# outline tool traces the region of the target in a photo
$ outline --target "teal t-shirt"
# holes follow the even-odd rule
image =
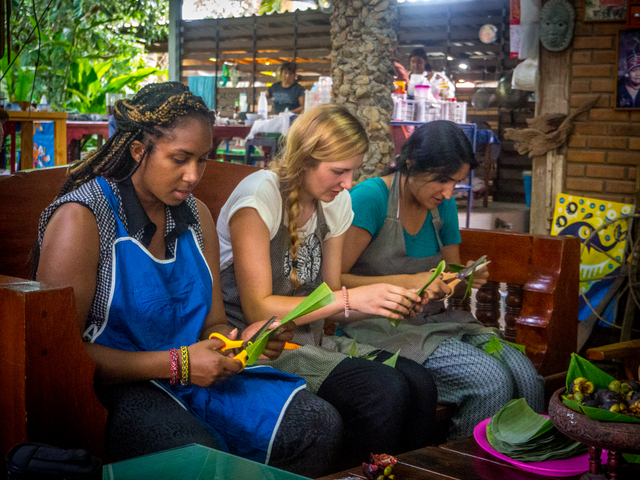
[[[378,177],[369,179],[357,185],[350,190],[354,215],[352,225],[365,229],[375,238],[381,230],[387,215],[387,206],[389,198],[389,190],[383,180]],[[404,237],[408,257],[422,258],[439,253],[439,248],[432,221],[432,215],[430,211],[419,232],[415,235],[410,235],[404,229]],[[459,228],[457,207],[454,198],[444,200],[438,207],[439,215],[444,224],[440,233],[441,242],[444,246],[462,243]]]

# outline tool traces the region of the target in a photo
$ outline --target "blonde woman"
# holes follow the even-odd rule
[[[220,239],[223,299],[230,322],[241,329],[276,314],[280,319],[324,281],[334,290],[335,302],[299,319],[293,341],[303,347],[283,352],[282,360],[273,364],[275,368],[302,376],[307,382],[307,388],[334,406],[342,416],[345,431],[340,466],[356,464],[367,459],[370,453],[395,453],[421,447],[429,443],[435,418],[436,392],[431,376],[415,362],[400,358],[395,369],[379,363],[391,355],[387,352],[379,352],[374,362],[344,355],[351,340],[325,336],[323,332],[324,319],[354,322],[365,316],[382,315],[397,318],[411,315],[414,309],[420,310],[421,298],[408,289],[387,284],[378,284],[346,290],[341,289],[340,277],[343,239],[353,216],[349,194],[354,171],[361,165],[369,144],[364,128],[344,107],[327,104],[308,110],[294,122],[288,134],[285,150],[270,169],[254,173],[241,182],[222,209],[217,226]],[[372,351],[372,347],[361,346],[363,351]]]

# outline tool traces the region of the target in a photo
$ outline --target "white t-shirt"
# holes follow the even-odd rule
[[[234,190],[222,208],[217,223],[217,229],[220,245],[220,259],[221,271],[234,262],[229,227],[229,220],[240,208],[254,208],[269,230],[270,240],[275,237],[282,221],[282,199],[277,175],[273,172],[268,170],[261,170],[243,179]],[[339,193],[333,201],[329,203],[321,202],[324,214],[329,231],[324,240],[339,236],[346,232],[352,222],[353,216],[350,194],[346,190]],[[317,225],[317,211],[299,231],[299,237],[304,238],[314,233]],[[285,225],[288,223],[285,217]]]

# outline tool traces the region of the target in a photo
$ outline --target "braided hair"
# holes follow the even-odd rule
[[[136,162],[130,152],[130,147],[135,140],[141,141],[147,136],[158,138],[164,137],[176,120],[182,117],[200,116],[212,122],[214,117],[200,96],[196,96],[181,82],[166,82],[146,85],[130,100],[121,100],[115,103],[114,112],[117,129],[114,135],[100,148],[70,166],[66,181],[58,195],[58,198],[96,177],[102,176],[116,182],[120,182],[129,178],[133,175],[142,162]],[[153,150],[153,143],[144,151],[146,156]]]
[[[180,117],[201,117],[213,123],[213,114],[201,98],[193,95],[186,86],[178,82],[167,82],[148,85],[144,87],[130,100],[121,100],[115,103],[115,119],[118,127],[115,133],[101,148],[75,163],[70,165],[65,183],[58,194],[58,199],[96,177],[101,176],[116,182],[120,182],[129,178],[133,175],[145,157],[140,162],[135,161],[130,152],[130,146],[135,140],[143,141],[147,135],[157,139],[165,136]],[[35,279],[39,262],[40,246],[36,241],[31,251],[31,278]],[[145,150],[145,156],[153,150],[153,142]]]
[[[300,192],[305,172],[317,167],[321,162],[341,161],[368,152],[369,140],[362,124],[343,106],[332,104],[322,104],[306,111],[295,120],[287,134],[285,148],[268,167],[279,176],[287,216],[290,246],[289,251],[292,262],[296,265],[299,245],[301,241],[298,235],[299,226],[298,224],[301,211]],[[296,268],[292,268],[290,279],[294,289],[300,285]]]

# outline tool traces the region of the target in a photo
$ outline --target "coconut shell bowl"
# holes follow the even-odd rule
[[[613,480],[620,479],[620,465],[622,461],[622,453],[640,453],[640,423],[605,422],[590,419],[583,414],[571,409],[563,403],[561,396],[566,390],[563,386],[552,395],[549,405],[549,416],[552,422],[559,431],[571,438],[588,446],[589,454],[589,471],[582,476],[580,480]],[[608,459],[606,473],[603,472],[600,457],[603,450],[608,450]]]

